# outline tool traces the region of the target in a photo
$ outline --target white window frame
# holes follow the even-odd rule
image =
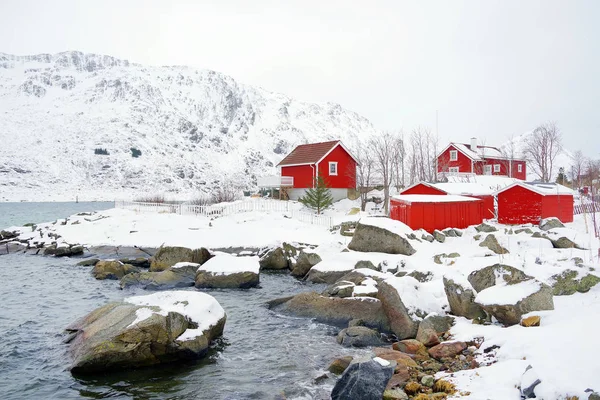
[[[452,174],[456,173],[457,175],[460,171],[459,170],[459,167],[449,167],[449,173]]]
[[[500,164],[494,164],[493,167],[493,172],[496,173],[500,172]]]
[[[522,164],[518,164],[518,172],[521,173],[522,173],[522,166],[523,166]]]
[[[458,151],[456,150],[450,150],[450,161],[457,161],[458,159]]]
[[[484,175],[491,175],[492,173],[492,165],[484,165]]]
[[[329,162],[328,167],[329,176],[337,176],[338,174],[338,162]],[[332,174],[332,166],[336,167],[335,168],[335,170]]]

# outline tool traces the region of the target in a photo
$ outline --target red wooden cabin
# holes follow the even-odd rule
[[[409,194],[394,196],[390,201],[390,216],[391,218],[402,222],[413,229],[423,229],[430,233],[437,229],[440,230],[448,228],[458,228],[462,229],[472,225],[479,225],[483,220],[483,201],[479,199],[469,197],[452,195],[427,195]]]
[[[468,183],[438,183],[432,184],[424,182],[420,182],[407,188],[400,192],[401,195],[419,194],[444,195],[457,195],[471,197],[481,199],[483,202],[483,219],[491,219],[496,218],[495,211],[494,197],[490,189],[488,190],[480,185]]]
[[[553,183],[540,183],[518,182],[496,192],[498,203],[498,222],[505,224],[518,224],[533,223],[537,224],[543,219],[551,217],[556,217],[563,222],[573,222],[573,192],[569,189],[561,185]]]

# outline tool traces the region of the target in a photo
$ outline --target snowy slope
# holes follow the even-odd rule
[[[0,53],[0,200],[65,199],[110,199],[162,193],[170,197],[184,197],[232,182],[244,188],[252,188],[258,175],[275,173],[275,166],[296,144],[337,139],[352,143],[358,138],[372,135],[376,131],[368,120],[335,104],[314,104],[297,101],[289,97],[238,83],[234,79],[216,72],[179,66],[151,67],[131,63],[111,57],[77,52],[66,52],[51,55],[17,56]],[[95,148],[107,149],[109,155],[94,155]],[[132,157],[131,147],[143,152],[139,158]]]

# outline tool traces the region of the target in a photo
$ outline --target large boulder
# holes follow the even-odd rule
[[[260,266],[258,257],[236,257],[228,255],[219,255],[214,257],[198,268],[195,278],[195,286],[198,288],[239,288],[244,289],[258,286]]]
[[[557,296],[564,295],[571,295],[576,292],[585,293],[589,291],[594,286],[600,282],[600,277],[590,274],[588,274],[579,278],[578,272],[573,270],[567,270],[562,273],[551,276],[553,295]]]
[[[429,347],[434,346],[440,343],[439,336],[450,330],[454,321],[453,317],[436,315],[430,315],[420,322],[416,337],[418,341]]]
[[[92,270],[92,274],[96,279],[100,280],[109,279],[114,280],[118,280],[122,278],[127,274],[140,272],[140,269],[131,265],[123,263],[117,260],[102,260],[97,262]]]
[[[340,269],[335,269],[329,268],[329,263],[322,262],[310,269],[306,277],[306,280],[313,283],[321,283],[332,284],[336,282],[349,272],[355,267],[352,265],[341,266]]]
[[[288,269],[290,265],[289,259],[284,252],[283,248],[279,247],[275,247],[273,248],[264,249],[259,253],[260,261],[259,260],[261,270],[281,270]]]
[[[412,255],[416,252],[407,239],[403,235],[409,232],[409,228],[400,222],[392,220],[388,218],[367,218],[360,222],[357,226],[351,241],[348,246],[349,249],[364,252],[378,252],[392,254]]]
[[[482,307],[475,303],[475,292],[467,282],[463,284],[456,282],[452,279],[444,277],[443,280],[445,291],[452,314],[458,316],[463,316],[470,319],[481,321],[486,319],[486,314]]]
[[[84,252],[84,247],[80,245],[60,244],[62,245],[53,245],[48,247],[44,249],[44,255],[52,255],[56,257],[65,257],[82,255]]]
[[[348,281],[340,280],[335,283],[331,285],[322,292],[322,295],[332,297],[337,297],[341,298],[352,297],[354,289],[357,286],[353,283]]]
[[[331,395],[331,400],[381,400],[387,384],[394,373],[395,364],[391,362],[377,358],[372,359],[360,360],[358,363],[353,361],[335,385]]]
[[[486,247],[494,252],[494,253],[499,254],[506,254],[510,252],[505,248],[500,245],[496,238],[493,234],[488,234],[485,239],[485,240],[480,243],[479,246],[482,247]]]
[[[166,246],[160,248],[152,258],[150,268],[151,272],[163,271],[176,264],[182,262],[189,262],[202,265],[212,257],[210,253],[206,248],[193,249],[195,250],[183,247],[176,247]]]
[[[111,303],[97,309],[69,326],[66,330],[70,335],[67,341],[70,345],[70,351],[73,361],[71,367],[73,373],[82,374],[135,368],[196,358],[206,353],[211,341],[222,334],[226,319],[225,311],[213,297],[205,293],[184,291],[158,292],[150,295],[126,298],[123,302]]]
[[[433,236],[436,241],[442,243],[444,243],[446,239],[446,235],[442,232],[438,230],[434,230],[433,232]]]
[[[19,236],[19,232],[15,230],[16,231],[1,230],[0,233],[0,240],[4,240],[17,238]]]
[[[476,226],[475,227],[476,231],[478,232],[485,233],[489,233],[497,231],[497,228],[494,227],[485,223],[481,223],[480,225]]]
[[[149,290],[166,290],[194,286],[196,273],[200,265],[195,263],[185,263],[178,263],[166,270],[157,272],[140,272],[127,274],[121,278],[120,284],[121,290],[133,286],[137,286]]]
[[[359,297],[343,298],[322,296],[315,292],[306,292],[288,298],[278,299],[269,302],[269,308],[276,311],[300,317],[313,318],[320,322],[328,323],[340,326],[347,326],[350,321],[355,319],[359,319],[363,321],[365,326],[371,327],[386,332],[390,331],[389,323],[380,301],[376,299],[365,297]]]
[[[445,358],[452,358],[459,354],[467,348],[467,346],[464,342],[457,341],[453,342],[444,342],[437,345],[433,347],[428,350],[429,355],[434,358],[439,360]]]
[[[549,239],[551,242],[554,248],[562,249],[573,248],[580,248],[578,244],[574,242],[570,239],[566,237],[561,237],[557,239]]]
[[[551,218],[542,219],[539,224],[539,228],[544,231],[548,231],[555,228],[562,228],[566,227],[564,225],[558,218],[554,217],[549,217]]]
[[[533,278],[522,271],[516,268],[506,265],[496,264],[484,268],[472,272],[468,277],[468,281],[477,292],[480,292],[495,285],[500,281],[510,284],[513,284],[528,280]]]
[[[311,268],[317,264],[322,261],[320,256],[316,253],[304,250],[301,250],[299,254],[295,265],[291,272],[291,275],[299,278],[303,277],[308,273]]]
[[[392,331],[400,340],[410,338],[414,338],[417,332],[419,323],[417,319],[413,318],[410,314],[407,308],[400,297],[400,291],[394,286],[393,281],[386,280],[379,284],[379,292],[378,297],[381,301],[385,313],[390,323],[390,327]]]
[[[351,326],[341,331],[337,337],[337,342],[343,346],[348,347],[357,347],[378,346],[383,344],[380,333],[378,331],[362,326]]]
[[[485,311],[493,316],[501,323],[507,326],[515,325],[519,323],[523,315],[533,311],[548,310],[554,310],[552,288],[534,279],[524,280],[525,281],[510,284],[504,283],[497,284],[478,293],[475,300]]]

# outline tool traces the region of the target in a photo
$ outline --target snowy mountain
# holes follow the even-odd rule
[[[223,185],[235,184],[245,188],[253,188],[257,176],[276,173],[275,166],[296,144],[337,139],[350,143],[376,132],[368,120],[335,104],[316,104],[297,101],[289,97],[238,83],[233,79],[217,72],[178,66],[153,67],[136,64],[112,57],[74,52],[28,56],[0,55],[0,200],[69,199],[111,199],[163,193],[168,197],[185,197]],[[95,154],[104,150],[109,154]]]

